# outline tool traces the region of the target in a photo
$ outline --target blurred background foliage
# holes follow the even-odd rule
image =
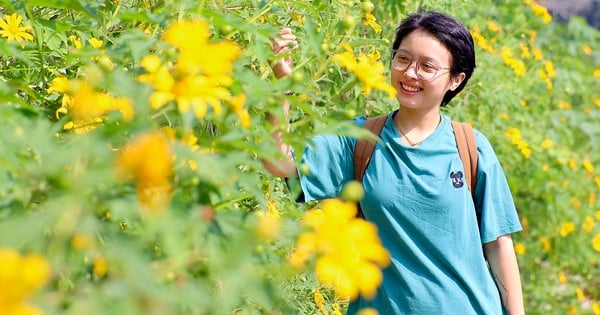
[[[284,97],[292,103],[291,130],[283,134],[286,141],[300,151],[311,135],[342,130],[348,134],[363,135],[348,122],[356,115],[375,115],[391,111],[398,105],[384,93],[374,90],[365,95],[360,80],[331,59],[348,44],[355,53],[378,55],[388,75],[389,49],[400,18],[421,8],[447,11],[469,26],[477,43],[477,69],[470,85],[444,110],[454,119],[470,122],[491,140],[508,177],[525,231],[514,235],[522,274],[526,305],[529,314],[600,314],[600,156],[597,138],[600,133],[600,34],[579,17],[560,24],[534,0],[480,1],[330,1],[272,0],[250,1],[151,1],[60,1],[46,1],[1,1],[2,30],[23,35],[12,40],[0,32],[0,179],[0,270],[0,296],[0,311],[37,308],[47,314],[287,314],[338,314],[346,302],[334,296],[330,287],[319,285],[310,264],[303,270],[293,269],[286,260],[303,228],[298,222],[309,205],[295,203],[299,185],[266,174],[259,160],[280,157],[269,134],[285,126],[272,126],[265,121],[267,111],[281,116],[280,105]],[[154,53],[163,64],[177,69],[177,52],[164,42],[163,33],[177,21],[201,20],[208,26],[207,43],[234,42],[240,50],[230,72],[225,69],[219,85],[227,89],[206,104],[206,114],[197,108],[181,110],[183,102],[171,101],[158,108],[150,106],[152,95],[161,86],[139,82],[138,76],[152,72],[143,59]],[[152,169],[129,169],[134,179],[123,178],[118,171],[119,154],[135,147],[141,137],[160,129],[168,140],[168,148],[152,146],[135,154],[136,163],[162,163],[172,171],[166,182],[148,176]],[[275,81],[269,67],[272,57],[270,39],[282,27],[290,27],[300,39],[300,48],[293,53],[295,72],[292,77]],[[111,103],[109,107],[85,115],[65,97],[75,97],[86,85],[92,89],[81,96],[91,104]],[[170,89],[174,96],[209,99]],[[188,74],[173,70],[170,74],[175,81]],[[18,294],[6,283],[24,283]],[[154,210],[148,200],[168,202]],[[161,155],[173,156],[171,160],[152,160]],[[283,96],[288,89],[296,94]]]

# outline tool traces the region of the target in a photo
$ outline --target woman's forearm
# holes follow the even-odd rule
[[[279,119],[274,115],[269,113],[267,119],[276,128],[272,135],[274,144],[283,155],[282,159],[267,161],[263,159],[262,162],[266,170],[275,176],[286,177],[297,176],[297,171],[292,154],[291,147],[283,142],[283,133]],[[278,38],[272,39],[274,56],[290,52],[298,47],[296,36],[292,34],[291,29],[285,28],[280,31]],[[291,56],[279,59],[271,64],[274,74],[277,79],[285,77],[291,76],[293,69],[293,65]],[[289,130],[289,115],[290,103],[286,100],[282,98],[283,119],[285,119],[285,131]]]
[[[297,172],[292,153],[291,146],[287,144],[283,141],[283,133],[281,129],[276,127],[281,125],[279,120],[274,114],[268,114],[267,118],[270,123],[275,126],[275,130],[272,134],[274,144],[284,156],[283,159],[281,159],[270,161],[262,160],[263,165],[267,171],[276,176],[285,177],[290,177],[297,176]],[[288,130],[289,126],[288,122],[289,104],[286,100],[283,100],[283,112],[286,123],[286,130]]]
[[[511,235],[504,235],[499,237],[496,241],[491,242],[484,245],[485,254],[493,274],[500,293],[503,305],[510,315],[520,315],[525,313],[520,275],[518,264],[514,250],[512,239]]]

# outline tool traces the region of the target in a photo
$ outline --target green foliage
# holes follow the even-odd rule
[[[265,122],[268,111],[283,118],[280,106],[284,97],[292,103],[292,126],[283,138],[300,152],[310,136],[330,132],[365,135],[347,122],[356,115],[387,113],[398,105],[379,91],[364,96],[359,81],[330,58],[348,44],[357,52],[379,51],[384,65],[390,63],[388,53],[399,18],[420,8],[448,11],[487,40],[490,50],[478,42],[478,66],[472,81],[445,111],[455,119],[471,122],[491,140],[504,167],[525,229],[514,240],[526,251],[519,256],[528,314],[592,313],[592,307],[600,308],[600,259],[592,240],[600,238],[600,201],[596,198],[600,185],[599,134],[600,92],[600,34],[578,17],[566,24],[546,23],[523,1],[374,1],[373,13],[384,30],[378,34],[364,22],[364,5],[359,1],[246,0],[218,1],[85,1],[2,1],[5,14],[19,13],[32,28],[33,42],[9,42],[0,37],[0,147],[0,247],[44,254],[52,266],[52,279],[32,300],[48,314],[278,314],[311,314],[331,311],[345,304],[319,285],[310,269],[295,271],[285,261],[301,229],[297,221],[308,206],[294,203],[299,185],[286,183],[265,173],[259,160],[282,157],[271,143],[271,132],[285,128]],[[135,79],[145,72],[139,62],[154,51],[166,62],[176,54],[160,40],[165,29],[177,19],[202,19],[210,26],[211,42],[230,40],[242,47],[242,56],[234,63],[232,95],[246,94],[245,106],[251,115],[251,127],[242,128],[239,116],[228,106],[220,116],[211,109],[202,120],[190,113],[180,113],[174,103],[156,110],[149,107],[151,88]],[[175,132],[173,192],[170,208],[162,214],[149,215],[138,201],[134,184],[121,181],[114,170],[116,155],[134,136],[165,125]],[[62,106],[62,95],[49,92],[50,82],[60,75],[69,79],[84,78],[111,95],[131,99],[135,115],[130,122],[117,112],[109,113],[102,124],[84,135],[62,129],[74,116],[57,112]],[[273,58],[270,39],[283,27],[290,27],[300,39],[300,48],[292,53],[295,63],[295,76],[275,81],[268,65]],[[279,235],[270,241],[260,237],[260,213],[274,205],[282,215]],[[501,53],[503,46],[525,65],[525,76],[518,77]],[[314,294],[318,288],[325,296],[324,312],[315,303]],[[539,71],[547,72],[550,61],[557,75],[544,81]],[[190,133],[196,138],[195,149],[183,141]],[[104,42],[98,50],[89,43],[93,37]],[[283,96],[286,90],[296,91],[293,96]],[[534,49],[543,56],[536,60]],[[83,44],[77,49],[75,38]]]

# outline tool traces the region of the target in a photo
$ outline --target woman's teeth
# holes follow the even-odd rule
[[[417,88],[405,85],[406,84],[401,84],[402,88],[410,92],[417,92],[421,90],[420,88]]]

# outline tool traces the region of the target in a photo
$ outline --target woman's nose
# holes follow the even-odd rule
[[[418,78],[417,69],[417,64],[416,62],[412,62],[404,71],[406,76],[409,77],[414,78]]]

